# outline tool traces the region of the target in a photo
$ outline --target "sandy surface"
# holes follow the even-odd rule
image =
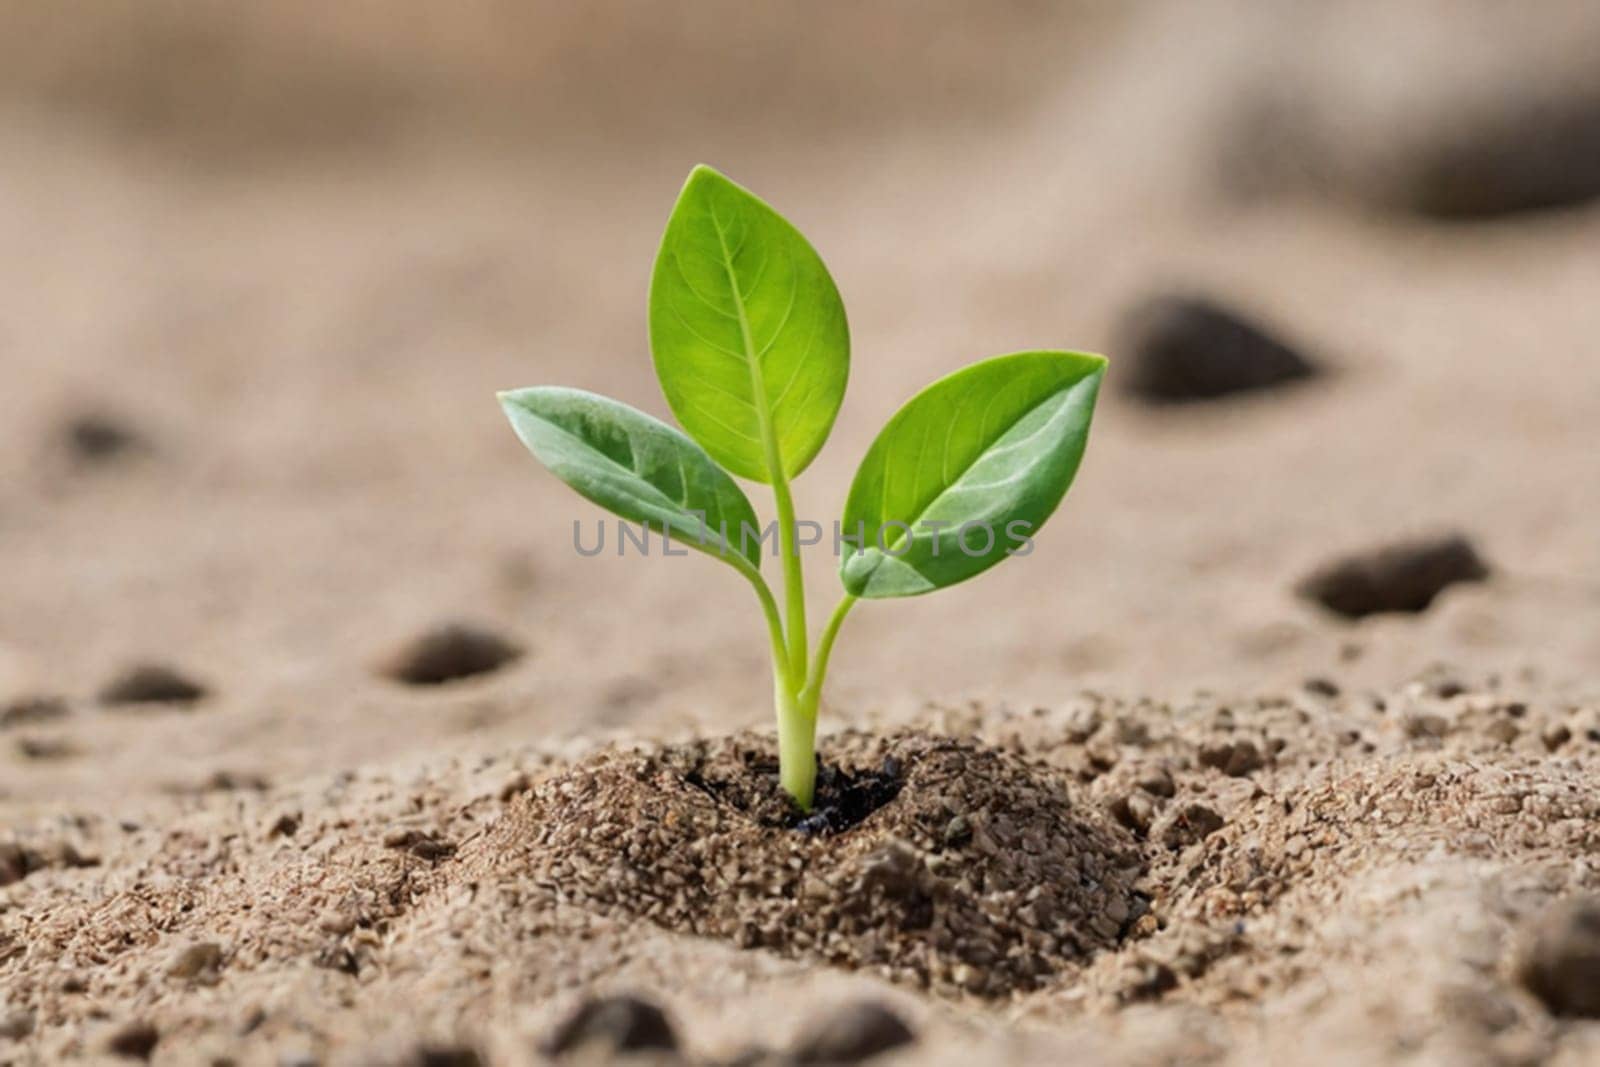
[[[0,724],[0,859],[28,871],[0,894],[0,1063],[100,1055],[132,1023],[154,1027],[157,1062],[367,1062],[450,1041],[520,1064],[585,992],[631,989],[668,1007],[688,1055],[709,1060],[786,1045],[811,1014],[864,995],[892,1004],[920,1035],[903,1062],[1269,1062],[1581,1063],[1600,1053],[1597,1024],[1553,1017],[1516,976],[1521,945],[1552,900],[1600,888],[1594,780],[1600,765],[1600,361],[1600,208],[1584,205],[1461,225],[1408,213],[1397,177],[1437,130],[1497,101],[1585,95],[1595,20],[1580,4],[1521,21],[1487,5],[1335,3],[1310,23],[1233,4],[1080,9],[947,3],[915,20],[909,4],[817,21],[784,4],[745,19],[638,22],[602,6],[591,24],[533,7],[523,20],[474,6],[449,35],[407,24],[373,36],[285,1],[270,16],[106,5],[93,25],[22,11],[0,90],[0,706],[45,702]],[[576,558],[570,526],[596,515],[529,460],[494,409],[494,390],[548,382],[597,388],[664,416],[645,348],[645,293],[655,242],[683,173],[704,159],[785,210],[827,258],[852,316],[853,379],[831,442],[795,489],[801,515],[831,522],[871,435],[904,399],[934,376],[989,354],[1045,344],[1105,351],[1114,364],[1081,477],[1033,555],[937,597],[858,608],[836,650],[825,727],[976,744],[1028,783],[1044,852],[1080,844],[1119,871],[1115,928],[1041,950],[1038,980],[991,982],[860,948],[740,939],[738,927],[582,892],[577,874],[550,875],[538,806],[609,743],[635,750],[771,726],[760,617],[742,582],[703,558]],[[1114,388],[1122,315],[1166,288],[1202,291],[1269,324],[1329,372],[1297,387],[1179,408],[1142,406]],[[1452,586],[1423,613],[1341,621],[1294,592],[1327,559],[1440,530],[1464,533],[1490,566],[1489,581]],[[523,653],[499,670],[443,687],[406,687],[381,669],[408,640],[455,619],[480,625]],[[165,664],[206,690],[189,705],[104,705],[104,688],[140,663]],[[857,862],[920,833],[910,792],[822,864],[848,887]],[[929,836],[920,853],[1017,872],[1015,848],[984,857]],[[134,444],[99,458],[75,419],[126,426]],[[1287,101],[1312,100],[1294,143],[1258,140]],[[837,595],[830,560],[815,556],[807,575],[818,613]],[[668,785],[636,802],[655,819],[685,802]],[[971,895],[1016,931],[1018,901]],[[735,810],[688,811],[751,835]]]

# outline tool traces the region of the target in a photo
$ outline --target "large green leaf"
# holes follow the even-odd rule
[[[760,544],[755,535],[743,537],[743,530],[758,531],[754,510],[739,486],[696,444],[675,428],[617,401],[581,390],[557,387],[536,387],[500,393],[499,400],[519,438],[540,462],[584,497],[620,516],[706,553],[759,567]]]
[[[897,412],[872,444],[854,479],[844,513],[844,537],[862,539],[841,563],[841,580],[854,596],[876,598],[914,595],[953,585],[985,570],[1023,548],[1057,506],[1073,480],[1085,447],[1094,404],[1107,362],[1100,355],[1041,351],[1000,356],[969,366],[928,386]]]
[[[848,374],[849,338],[843,303],[819,255],[796,229],[761,199],[706,166],[692,170],[668,222],[653,273],[649,301],[650,340],[656,370],[668,402],[678,421],[716,460],[733,473],[759,481],[772,482],[775,465],[788,477],[803,471],[825,441],[841,403]]]

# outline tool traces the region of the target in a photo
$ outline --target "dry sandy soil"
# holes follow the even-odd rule
[[[1340,3],[738,5],[450,5],[106,3],[8,8],[0,38],[0,1031],[0,1064],[146,1055],[158,1063],[532,1063],[586,997],[629,992],[666,1009],[681,1057],[710,1064],[860,1056],[844,1038],[895,1035],[842,1009],[886,1004],[914,1035],[881,1063],[1596,1063],[1599,1051],[1600,920],[1560,908],[1600,890],[1600,203],[1599,19],[1590,4]],[[980,356],[1046,344],[1105,351],[1114,363],[1082,475],[1033,555],[937,597],[858,608],[835,655],[823,755],[855,774],[892,769],[895,795],[849,831],[817,839],[787,829],[763,782],[770,711],[758,612],[741,582],[702,558],[577,558],[570,527],[595,513],[531,463],[495,411],[494,390],[546,382],[595,388],[665,415],[645,351],[644,298],[655,243],[682,175],[704,159],[783,208],[827,257],[852,315],[853,380],[831,442],[796,488],[801,514],[829,522],[876,427],[922,383]],[[1129,310],[1167,291],[1202,293],[1273,331],[1322,372],[1293,385],[1187,404],[1148,404],[1117,383],[1141,358]],[[1488,578],[1449,585],[1421,611],[1343,618],[1296,591],[1327,562],[1444,531],[1468,538]],[[460,620],[493,639],[419,651],[414,641]],[[834,599],[830,559],[807,572],[817,605]],[[647,1012],[591,1043],[660,1033]],[[455,673],[464,658],[493,669],[438,685],[401,681]]]

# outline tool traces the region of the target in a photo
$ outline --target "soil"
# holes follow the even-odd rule
[[[1398,3],[975,3],[696,5],[694,17],[605,0],[590,5],[396,2],[393,16],[306,1],[106,0],[67,19],[45,2],[0,14],[0,736],[0,1063],[523,1064],[630,1056],[643,1063],[1580,1064],[1600,1061],[1600,698],[1597,258],[1600,211],[1586,150],[1597,87],[1595,6]],[[820,809],[800,817],[774,787],[766,640],[744,583],[704,557],[577,556],[571,525],[596,513],[533,465],[494,409],[495,390],[548,382],[597,389],[664,416],[643,338],[650,262],[673,191],[700,159],[763,192],[823,251],[852,313],[852,384],[829,444],[794,487],[802,516],[828,522],[865,447],[897,405],[931,379],[983,355],[1047,344],[1108,351],[1112,368],[1079,481],[1031,554],[937,596],[858,606],[841,633],[822,716]],[[822,545],[806,572],[818,613],[838,594]],[[1220,337],[1238,342],[1197,381],[1172,372]]]

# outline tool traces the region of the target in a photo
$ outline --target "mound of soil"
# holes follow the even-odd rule
[[[899,765],[904,779],[888,801],[842,833],[807,833],[779,789],[769,740],[753,736],[697,742],[644,752],[606,751],[536,784],[491,831],[461,851],[453,877],[476,885],[503,879],[587,909],[641,917],[665,928],[855,968],[940,991],[999,996],[1036,987],[1065,968],[1115,944],[1142,906],[1134,888],[1142,867],[1133,837],[1056,773],[976,741],[905,733],[883,738],[850,733],[828,739],[825,750],[841,764],[838,780],[848,782]]]

